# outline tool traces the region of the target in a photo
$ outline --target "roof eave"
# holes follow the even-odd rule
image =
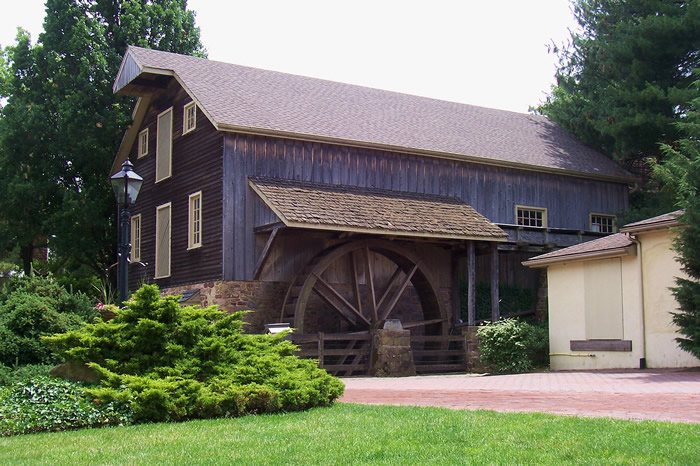
[[[532,268],[539,268],[562,263],[578,262],[612,258],[630,256],[636,256],[636,244],[632,244],[624,247],[608,249],[600,251],[591,251],[547,258],[538,259],[534,259],[522,262],[522,265]]]
[[[681,225],[677,218],[670,220],[666,220],[649,224],[642,225],[629,227],[623,227],[618,230],[622,233],[636,234],[654,231],[657,230],[662,230],[674,227]]]

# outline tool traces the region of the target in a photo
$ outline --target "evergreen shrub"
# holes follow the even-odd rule
[[[145,284],[112,320],[85,325],[82,329],[43,339],[67,361],[87,364],[102,376],[101,385],[88,389],[89,393],[103,403],[118,401],[130,404],[136,422],[167,421],[298,410],[329,405],[345,390],[342,382],[317,367],[317,361],[295,357],[297,348],[284,338],[285,334],[269,335],[255,335],[242,332],[242,312],[228,314],[214,307],[180,307],[177,296],[160,297],[157,286]]]
[[[516,319],[504,319],[494,323],[488,323],[478,329],[477,334],[480,341],[479,347],[481,354],[481,361],[491,368],[496,372],[503,373],[514,373],[531,371],[536,368],[548,365],[548,331],[546,326],[535,325]]]
[[[84,323],[93,319],[99,315],[88,297],[80,293],[74,294],[70,293],[52,278],[19,276],[11,278],[0,293],[0,363],[9,366],[17,366],[29,364],[50,364],[57,360],[40,340],[41,336],[64,332],[78,328]]]

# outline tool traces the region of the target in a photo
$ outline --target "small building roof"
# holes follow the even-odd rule
[[[468,240],[506,241],[507,234],[460,199],[450,197],[366,188],[257,177],[249,179],[250,185],[268,207],[272,209],[284,224],[289,227],[402,236]]]
[[[530,267],[542,267],[556,263],[616,257],[633,254],[636,250],[636,245],[627,234],[617,233],[611,235],[534,257],[527,261],[523,261],[523,265]]]
[[[684,212],[683,210],[679,210],[661,215],[655,217],[632,223],[623,226],[620,231],[624,233],[636,234],[642,232],[663,229],[679,225],[680,223],[678,219]]]
[[[618,233],[541,255],[532,258],[522,264],[531,267],[542,267],[556,263],[615,257],[636,254],[636,245],[630,235],[656,230],[664,229],[679,225],[678,217],[683,214],[683,210],[679,210],[629,224],[622,227]]]
[[[188,56],[130,46],[124,57],[113,87],[115,93],[147,97],[157,89],[166,87],[168,79],[175,78],[218,130],[239,132],[398,151],[534,170],[626,182],[635,181],[634,177],[607,157],[581,143],[545,117],[491,109],[248,67]],[[126,156],[120,148],[115,167]],[[143,112],[135,112],[135,119],[143,118]]]

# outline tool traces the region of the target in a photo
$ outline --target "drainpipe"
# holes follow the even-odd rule
[[[641,292],[640,298],[641,302],[641,336],[642,356],[639,362],[639,369],[646,369],[646,326],[645,322],[646,318],[645,308],[644,291],[643,255],[642,245],[636,236],[630,234],[630,238],[637,246],[639,265],[639,272]]]

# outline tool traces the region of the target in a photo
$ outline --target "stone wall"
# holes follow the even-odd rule
[[[279,322],[282,303],[289,284],[281,282],[245,281],[212,281],[203,283],[191,284],[177,287],[165,288],[160,291],[164,295],[180,295],[189,290],[200,289],[201,306],[217,305],[220,309],[230,312],[245,310],[254,311],[246,314],[243,320],[247,323],[246,330],[251,333],[263,333],[265,324]]]

